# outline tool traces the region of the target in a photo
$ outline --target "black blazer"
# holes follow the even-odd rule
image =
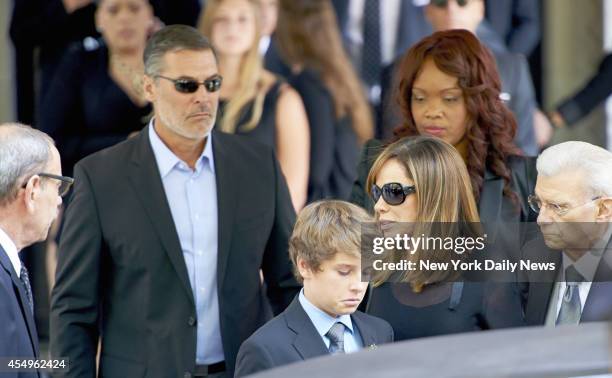
[[[5,250],[0,245],[0,357],[27,358],[37,358],[39,351],[38,338],[35,324],[33,316],[29,308],[25,291],[21,282],[15,271]],[[39,374],[34,372],[17,372],[13,373],[2,373],[3,377],[16,377],[30,378],[39,377]]]
[[[562,252],[549,249],[545,244],[542,238],[536,238],[525,245],[522,252],[524,259],[536,260],[546,262],[554,262],[557,270],[542,273],[535,279],[528,275],[528,282],[522,283],[523,306],[527,325],[545,325],[550,300],[559,271],[563,267],[562,258]],[[612,237],[608,242],[599,265],[595,273],[595,279],[590,288],[581,317],[580,322],[603,321],[612,321],[612,269],[605,260],[612,251]]]
[[[307,68],[288,79],[291,86],[296,89],[302,98],[309,122],[311,135],[308,192],[308,203],[318,200],[331,198],[345,200],[349,197],[352,185],[356,177],[356,167],[359,160],[359,145],[357,136],[353,129],[351,116],[346,115],[341,118],[337,117],[333,97],[316,71]]]
[[[238,354],[235,377],[240,377],[276,367],[301,361],[312,358],[329,354],[328,350],[313,324],[296,297],[288,308],[281,314],[262,327],[243,343]],[[363,341],[364,348],[379,344],[393,342],[393,329],[386,321],[357,311],[350,316],[359,331]]]
[[[486,223],[505,222],[536,221],[537,215],[528,207],[527,198],[534,190],[537,173],[535,166],[536,158],[530,157],[512,156],[509,161],[509,165],[512,172],[512,179],[511,186],[518,195],[520,211],[517,212],[511,200],[503,195],[504,182],[502,178],[495,175],[487,169],[485,173],[483,187],[478,205],[481,221]],[[373,163],[386,146],[383,141],[372,139],[364,145],[358,169],[358,177],[353,186],[351,197],[351,202],[360,206],[373,213],[374,204],[365,187],[368,174]]]
[[[101,337],[100,376],[123,377],[177,377],[192,372],[195,366],[197,318],[194,300],[179,240],[150,143],[147,126],[138,136],[83,159],[76,165],[74,195],[66,211],[64,228],[59,249],[56,283],[52,293],[51,316],[51,350],[53,356],[68,356],[71,363],[70,376],[94,376],[97,344]],[[278,314],[289,304],[300,287],[293,277],[287,250],[288,240],[295,218],[287,187],[272,149],[252,143],[243,137],[212,131],[218,202],[218,251],[217,284],[222,339],[228,373],[232,374],[237,352],[242,342],[271,317],[269,306]],[[260,267],[266,280],[268,304],[260,277]]]

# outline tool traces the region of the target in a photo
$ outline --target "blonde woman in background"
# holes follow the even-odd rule
[[[199,22],[199,29],[209,38],[217,53],[219,70],[223,78],[223,85],[221,89],[217,125],[220,130],[229,133],[243,134],[257,141],[274,147],[282,170],[285,176],[296,212],[306,203],[309,163],[310,139],[308,122],[302,101],[298,93],[282,80],[263,68],[263,61],[258,49],[261,34],[259,1],[254,0],[209,0]]]

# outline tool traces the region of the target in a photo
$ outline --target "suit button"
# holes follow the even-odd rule
[[[190,317],[189,317],[188,321],[188,325],[190,326],[194,326],[196,322],[196,319],[192,316]]]
[[[192,374],[189,372],[185,372],[184,374],[184,378],[192,378]]]

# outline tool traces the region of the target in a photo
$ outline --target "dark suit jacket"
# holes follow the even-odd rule
[[[537,259],[547,262],[554,262],[558,268],[554,271],[550,271],[545,275],[541,275],[534,279],[533,276],[528,276],[531,282],[522,283],[524,312],[527,325],[545,325],[550,300],[559,271],[563,267],[562,258],[562,252],[549,249],[541,238],[537,238],[526,244],[523,251],[523,258]],[[612,321],[612,269],[605,260],[606,256],[612,253],[612,237],[608,242],[601,261],[597,268],[596,273],[583,309],[580,322],[603,321]]]
[[[262,327],[243,343],[238,354],[235,377],[239,377],[280,366],[301,361],[312,358],[329,354],[328,350],[313,324],[296,297],[288,308],[281,314]],[[352,320],[358,329],[363,341],[364,348],[378,344],[389,343],[393,341],[393,329],[386,321],[357,311],[350,316]]]
[[[396,35],[396,40],[394,48],[394,56],[398,56],[402,54],[411,46],[422,38],[430,34],[432,30],[424,15],[422,7],[414,6],[412,0],[401,0],[399,12],[400,12]],[[349,15],[350,0],[332,0],[332,4],[336,13],[337,21],[346,47],[350,46],[347,34]]]
[[[0,245],[0,357],[31,358],[37,358],[39,351],[37,332],[34,319],[28,306],[26,294],[22,284],[13,267],[8,256]],[[1,377],[20,377],[27,378],[39,377],[38,373],[27,372],[21,372],[17,373],[4,373]]]
[[[539,0],[486,0],[485,11],[486,16],[498,35],[504,40],[510,51],[523,54],[529,56],[540,40],[541,36],[540,25],[540,11],[541,5]]]
[[[74,194],[66,212],[64,229],[59,249],[56,283],[52,293],[51,318],[51,350],[53,356],[68,356],[71,363],[70,376],[94,376],[96,351],[99,336],[101,340],[100,376],[117,377],[177,377],[193,371],[195,365],[197,318],[194,300],[180,243],[150,143],[147,126],[138,136],[87,157],[76,165]],[[217,284],[221,333],[228,374],[232,374],[237,352],[242,342],[271,317],[269,305],[279,314],[289,303],[300,287],[293,277],[287,250],[288,240],[295,218],[287,187],[271,148],[261,146],[240,136],[212,132],[218,202],[218,251]],[[264,294],[260,276],[260,267],[265,278],[269,303]]]

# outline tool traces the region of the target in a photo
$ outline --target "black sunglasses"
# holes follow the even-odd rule
[[[62,198],[67,194],[70,188],[74,182],[74,179],[70,177],[51,174],[42,172],[44,173],[38,173],[37,175],[41,177],[53,179],[61,181],[60,185],[58,189],[58,193]],[[22,186],[22,189],[26,187],[28,179]]]
[[[430,0],[431,4],[437,7],[444,8],[448,5],[448,1],[450,0]],[[469,2],[469,0],[456,0],[457,4],[461,7],[462,7],[466,6]]]
[[[173,82],[175,88],[178,92],[183,93],[195,93],[198,89],[200,85],[203,85],[207,92],[212,93],[217,91],[220,89],[222,82],[222,78],[220,75],[216,75],[201,82],[191,79],[174,79],[160,75],[156,75],[155,77],[164,79]]]
[[[372,185],[371,190],[371,195],[374,203],[377,203],[381,196],[386,203],[393,206],[402,204],[405,200],[407,196],[417,191],[414,185],[408,186],[404,186],[399,183],[387,183],[380,187],[375,184]]]

